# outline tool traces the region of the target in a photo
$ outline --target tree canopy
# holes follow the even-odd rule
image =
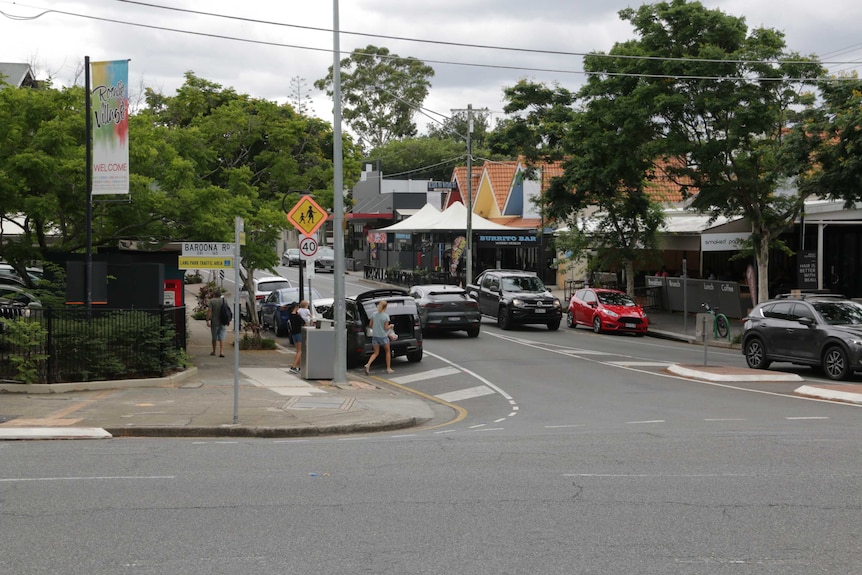
[[[430,78],[434,76],[434,69],[417,59],[390,54],[388,48],[369,45],[365,48],[358,48],[348,57],[341,60],[341,92],[344,120],[359,137],[367,143],[369,148],[378,148],[393,139],[415,136],[417,131],[413,118],[427,96],[431,85]],[[333,70],[331,65],[327,76],[314,82],[316,87],[333,96]]]

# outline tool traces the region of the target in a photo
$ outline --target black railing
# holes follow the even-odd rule
[[[407,287],[414,285],[445,284],[457,285],[459,282],[459,278],[451,275],[451,273],[444,271],[433,271],[424,269],[408,270],[385,268],[381,268],[365,265],[363,269],[365,279]]]
[[[0,309],[0,380],[10,382],[49,383],[94,381],[99,380],[162,377],[169,371],[181,365],[186,347],[186,307],[151,309],[121,310],[93,309],[88,317],[86,309],[70,308],[55,309],[41,308],[13,311]]]

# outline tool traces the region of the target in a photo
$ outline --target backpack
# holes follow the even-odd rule
[[[231,322],[233,317],[233,313],[230,306],[223,296],[221,297],[222,303],[219,317],[221,325],[227,326]]]

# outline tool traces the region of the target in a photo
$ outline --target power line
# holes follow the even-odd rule
[[[715,80],[787,82],[853,80],[856,78],[838,77],[796,78],[750,78],[742,76],[698,76],[601,72],[592,72],[581,70],[552,69],[510,65],[461,62],[427,59],[421,59],[426,63],[477,68],[535,72],[570,75],[602,75],[684,80]],[[93,20],[156,30],[259,45],[332,53],[332,48],[319,48],[285,43],[251,39],[133,22],[60,10],[26,6],[44,11],[32,17],[24,17],[0,11],[1,15],[13,20],[34,20],[51,13]],[[677,60],[705,63],[741,63],[750,62],[769,63],[769,61],[716,60],[700,59],[682,59],[641,56],[640,58],[672,61]],[[589,54],[515,49],[523,52],[583,56]],[[512,48],[452,43],[447,43],[455,46],[482,48],[498,48],[506,51]],[[634,58],[634,56],[600,54],[596,53],[589,56],[603,56],[617,58]],[[354,33],[353,34],[399,40],[401,37]],[[397,60],[404,59],[397,56],[377,55],[380,59]],[[287,26],[296,26],[263,21],[252,21],[269,24]],[[861,62],[830,62],[830,64],[857,64]],[[432,41],[403,38],[409,41],[436,43]],[[237,18],[233,17],[211,14],[216,17]],[[131,0],[115,0],[127,3]],[[188,11],[183,9],[175,10]]]

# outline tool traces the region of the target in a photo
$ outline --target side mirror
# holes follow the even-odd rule
[[[592,301],[594,302],[589,302],[589,306],[593,308],[597,308],[598,306],[598,302]]]
[[[807,327],[812,327],[815,323],[813,318],[807,317],[802,317],[797,320],[799,323]]]

